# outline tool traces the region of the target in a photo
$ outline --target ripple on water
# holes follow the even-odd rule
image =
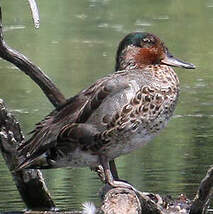
[[[187,114],[183,115],[179,114],[177,114],[172,117],[174,118],[182,118],[187,117],[202,118],[213,118],[213,115],[201,114]]]
[[[23,109],[11,109],[10,112],[15,113],[25,114],[29,114],[29,111],[27,111]]]
[[[44,170],[43,175],[53,198],[56,203],[57,208],[69,210],[71,207],[73,211],[81,209],[82,205],[85,201],[91,201],[97,204],[99,200],[97,193],[99,190],[101,183],[97,177],[95,173],[93,173],[87,168],[75,168],[77,169],[69,168],[60,168],[62,169],[48,170]]]
[[[169,18],[169,16],[167,15],[164,15],[156,17],[152,18],[155,20],[168,20]]]
[[[105,22],[103,23],[98,24],[98,27],[101,28],[109,28],[113,29],[118,32],[123,32],[123,25],[119,24],[115,24],[109,25],[111,24]]]
[[[152,26],[152,23],[141,20],[137,19],[139,20],[136,20],[135,24],[136,26],[140,26],[147,27]]]
[[[21,30],[27,28],[23,25],[11,25],[9,26],[4,26],[3,32],[4,31],[5,32],[15,30]]]
[[[6,211],[13,211],[20,210],[24,208],[24,205],[21,199],[11,175],[8,170],[4,164],[4,161],[0,155],[0,161],[2,164],[1,168],[0,169],[0,183],[4,183],[4,185],[0,185],[0,212],[5,210]]]

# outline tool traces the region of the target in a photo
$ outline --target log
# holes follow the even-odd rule
[[[138,214],[144,213],[157,214],[163,214],[164,212],[162,211],[160,206],[143,193],[137,192],[134,191],[126,188],[115,188],[110,190],[105,194],[102,206],[101,205],[101,210],[106,214],[114,213],[119,214],[133,214],[131,213]]]

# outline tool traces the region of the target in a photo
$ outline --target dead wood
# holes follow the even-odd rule
[[[40,170],[23,170],[19,172],[15,172],[13,171],[16,166],[18,161],[16,158],[16,149],[19,144],[21,144],[24,139],[24,137],[20,128],[19,124],[15,118],[7,109],[5,105],[1,99],[0,102],[0,149],[3,157],[12,175],[18,190],[23,200],[29,209],[38,209],[47,210],[51,209],[55,206],[48,191],[44,181],[41,174]]]

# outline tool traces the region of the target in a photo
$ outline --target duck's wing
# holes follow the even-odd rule
[[[64,127],[71,126],[74,124],[85,123],[87,120],[93,113],[101,104],[106,97],[128,87],[128,79],[125,78],[125,72],[118,72],[118,73],[110,75],[106,77],[99,80],[89,88],[82,91],[77,95],[69,99],[67,103],[50,113],[46,118],[36,125],[36,128],[32,132],[33,134],[30,139],[18,148],[19,155],[25,161],[28,159],[36,158],[46,152],[48,149],[57,145],[58,136],[64,128]],[[119,78],[120,75],[123,78]]]

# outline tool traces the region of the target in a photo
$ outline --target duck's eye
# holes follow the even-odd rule
[[[152,41],[148,38],[144,38],[143,41],[143,42],[150,43]]]
[[[147,37],[143,39],[143,43],[149,44],[150,45],[154,44],[155,41],[154,38],[150,37],[150,38]]]

